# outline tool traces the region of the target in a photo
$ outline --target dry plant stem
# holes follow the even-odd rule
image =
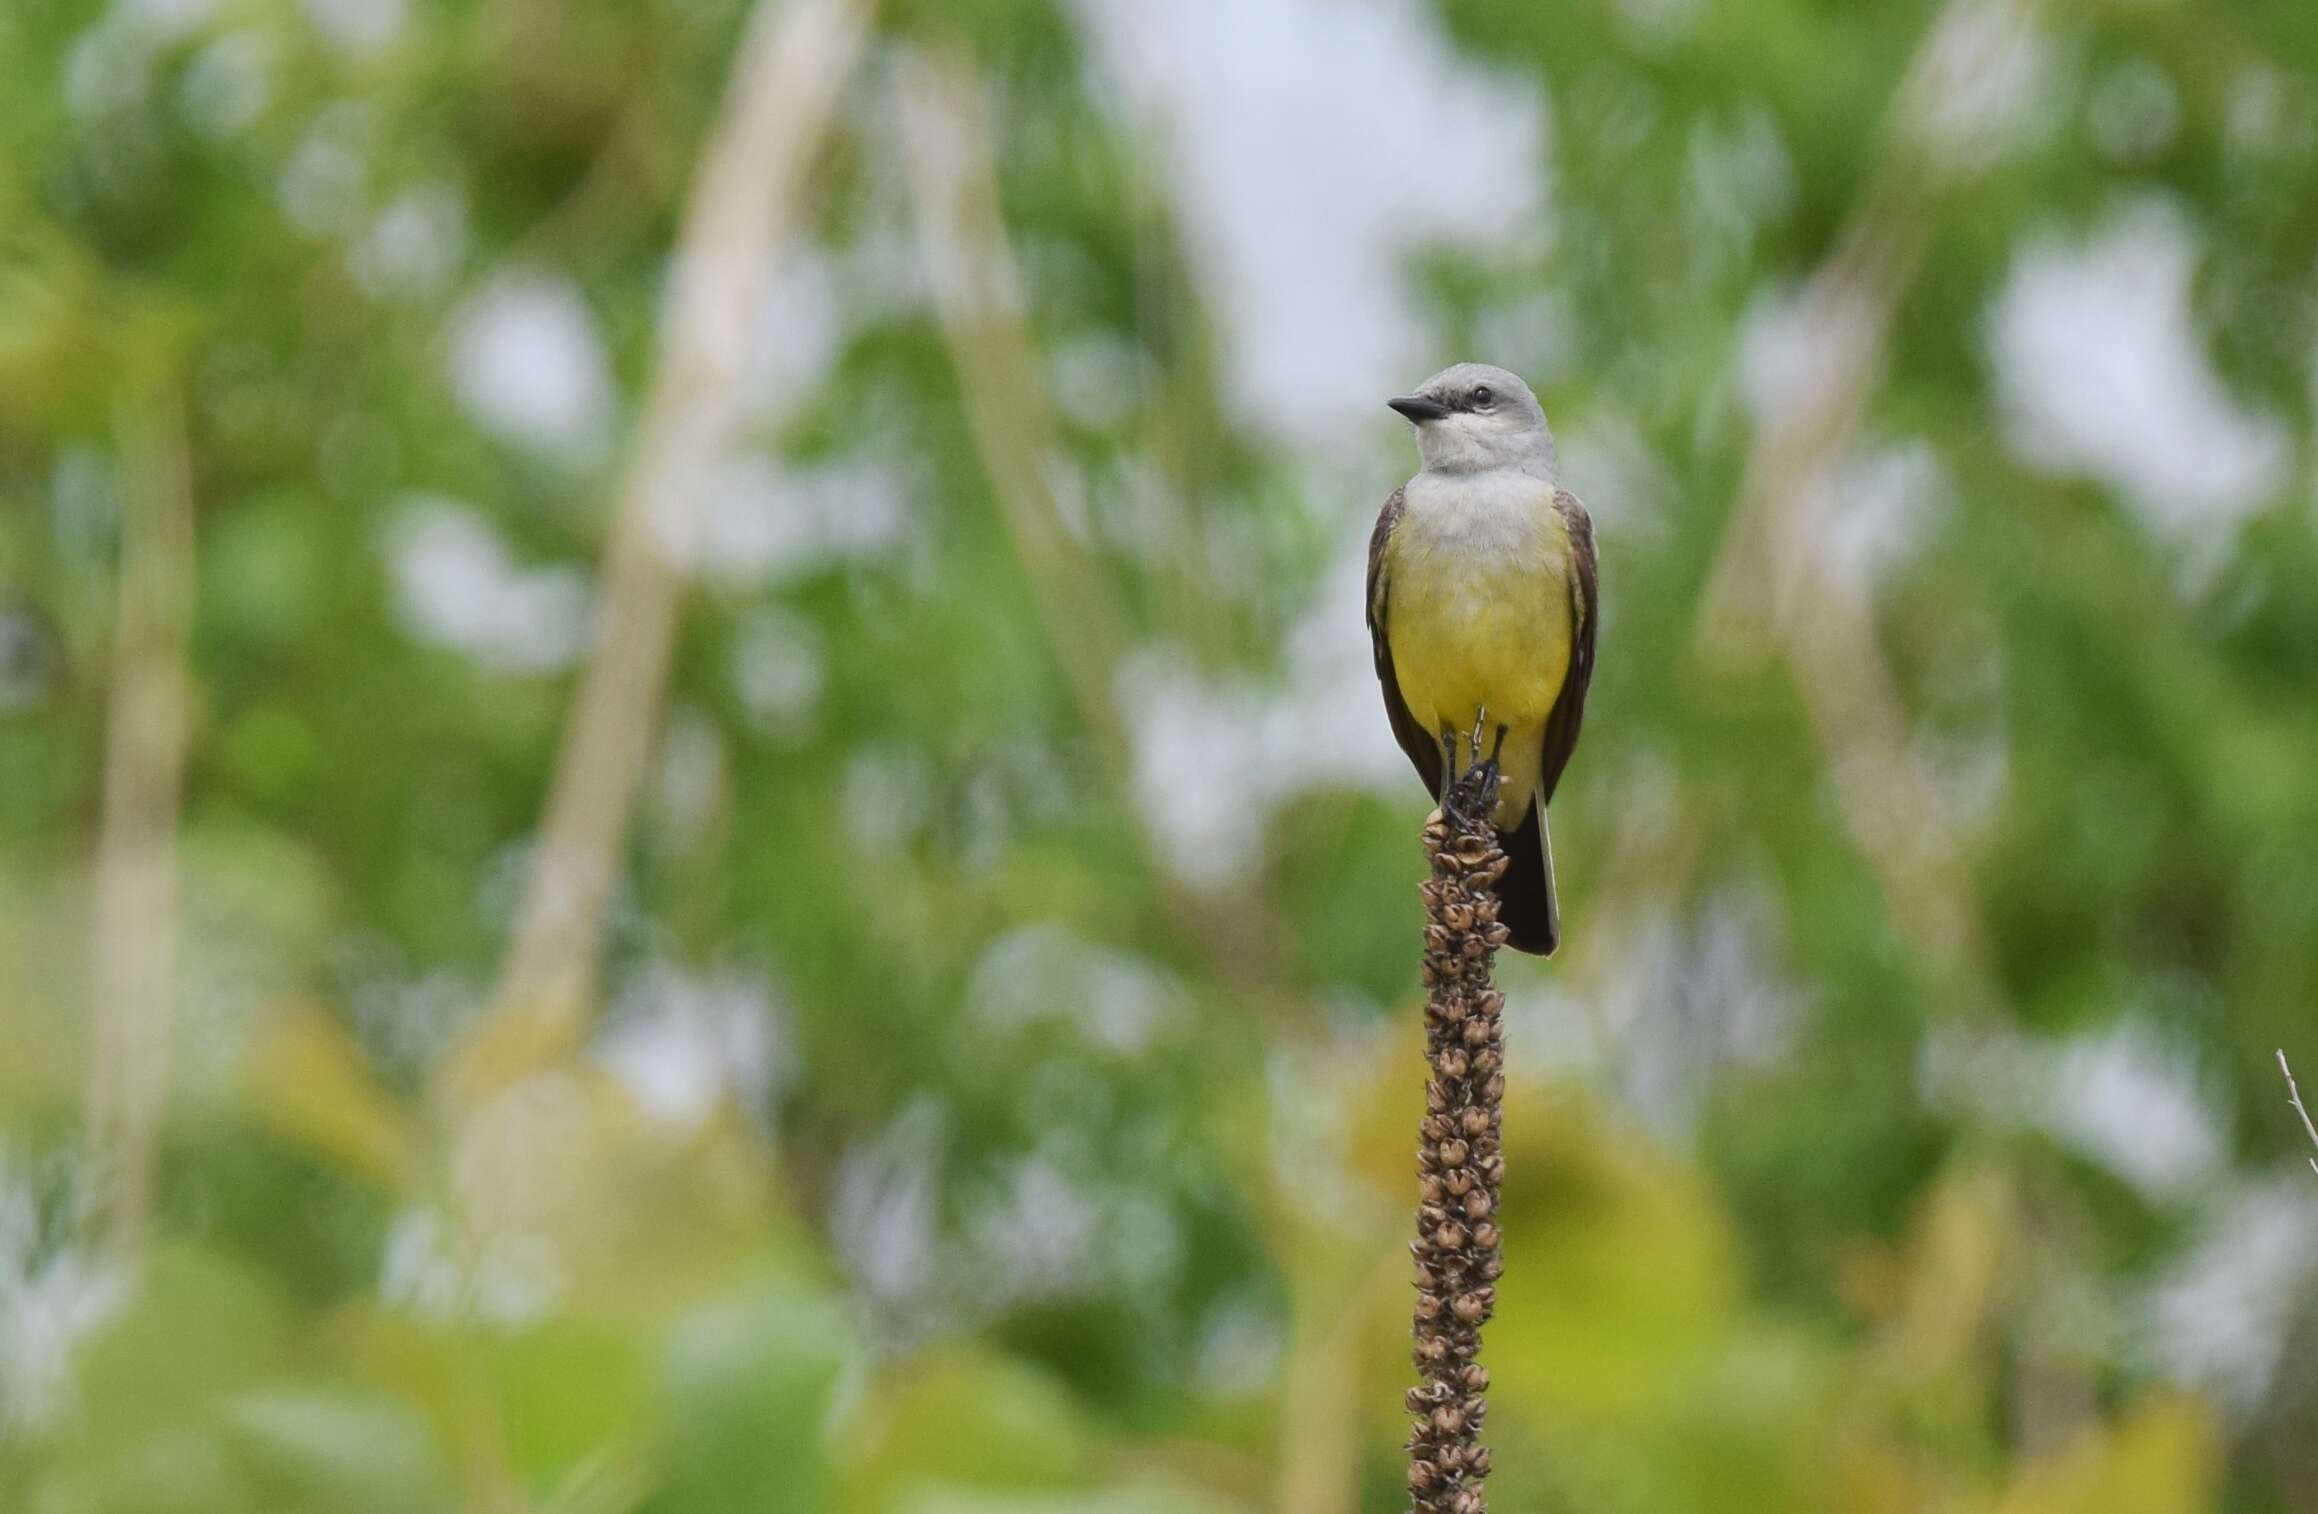
[[[1421,1514],[1481,1514],[1490,1454],[1480,1441],[1488,1376],[1478,1359],[1481,1326],[1491,1315],[1503,1266],[1497,1217],[1503,1168],[1500,1141],[1504,1078],[1501,1039],[1502,995],[1492,985],[1493,958],[1510,933],[1499,922],[1494,884],[1508,866],[1490,819],[1499,785],[1496,770],[1482,763],[1457,779],[1423,832],[1432,872],[1422,890],[1427,916],[1424,963],[1429,1074],[1419,1153],[1420,1202],[1412,1251],[1415,1262],[1414,1362],[1422,1380],[1405,1397],[1415,1424],[1409,1442],[1411,1507]]]
[[[489,1016],[461,1050],[450,1081],[462,1098],[484,1094],[565,1049],[584,1027],[602,926],[673,658],[697,498],[738,431],[747,345],[769,293],[773,258],[787,236],[809,167],[865,41],[869,0],[759,4],[734,68],[722,115],[703,148],[680,235],[668,318],[607,551],[598,634],[566,729],[537,851]]]
[[[155,1149],[167,1102],[173,1036],[178,904],[175,855],[189,698],[187,652],[193,601],[194,525],[184,418],[173,392],[128,407],[121,422],[123,520],[115,647],[109,694],[91,945],[92,1057],[87,1117],[96,1202],[90,1216],[95,1233],[118,1257],[133,1263],[141,1256],[151,1211]]]
[[[2289,1102],[2300,1119],[2306,1133],[2314,1146],[2318,1146],[2318,1124],[2314,1124],[2312,1118],[2302,1100],[2296,1080],[2282,1048],[2275,1053],[2289,1092]],[[2318,1172],[2318,1157],[2307,1158],[2314,1172]]]

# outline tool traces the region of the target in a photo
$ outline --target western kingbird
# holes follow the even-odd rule
[[[1495,366],[1462,362],[1431,377],[1413,394],[1388,403],[1415,426],[1421,468],[1382,507],[1369,544],[1367,621],[1384,702],[1396,738],[1439,802],[1460,772],[1459,745],[1467,745],[1463,768],[1495,761],[1502,778],[1493,821],[1511,862],[1496,886],[1511,946],[1536,955],[1552,955],[1561,935],[1545,809],[1578,739],[1593,663],[1598,614],[1596,553],[1590,515],[1559,482],[1557,452],[1539,402],[1520,377]]]

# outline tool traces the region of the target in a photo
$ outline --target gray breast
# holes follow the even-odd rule
[[[1529,555],[1538,545],[1541,527],[1552,510],[1552,486],[1524,472],[1506,469],[1454,474],[1419,473],[1406,487],[1407,528],[1415,532],[1415,542],[1429,551],[1508,559]]]

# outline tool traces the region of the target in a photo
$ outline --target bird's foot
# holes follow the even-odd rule
[[[1494,762],[1483,762],[1470,767],[1449,785],[1442,801],[1442,811],[1455,827],[1465,830],[1494,819],[1502,775]]]
[[[1471,757],[1461,773],[1451,759],[1442,796],[1442,812],[1456,828],[1465,829],[1493,819],[1501,780],[1499,762],[1507,729],[1499,724],[1487,756],[1482,755],[1483,736],[1487,728],[1486,711],[1478,713],[1470,737],[1465,739]],[[1450,734],[1444,739],[1445,755],[1453,759],[1461,739]]]

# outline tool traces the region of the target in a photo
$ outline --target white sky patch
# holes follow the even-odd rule
[[[408,0],[303,0],[303,10],[328,43],[343,55],[359,58],[373,57],[391,46],[401,33],[407,17]]]
[[[1695,31],[1704,0],[1617,0],[1616,12],[1628,38],[1643,52],[1664,52],[1687,40]]]
[[[704,838],[729,790],[729,766],[723,730],[711,715],[689,702],[672,707],[662,729],[652,785],[652,817],[662,842],[678,853],[688,852]]]
[[[1688,148],[1684,203],[1695,237],[1722,252],[1710,263],[1719,271],[1744,267],[1757,228],[1786,217],[1795,197],[1795,171],[1770,109],[1755,101],[1729,121],[1703,116],[1693,123]]]
[[[130,29],[108,21],[89,28],[74,42],[65,60],[64,96],[73,113],[85,119],[101,117],[137,107],[148,88],[152,67],[152,48]]]
[[[1047,353],[1048,388],[1061,412],[1074,422],[1092,429],[1106,429],[1123,421],[1136,409],[1148,380],[1147,359],[1134,344],[1111,331],[1099,329],[1064,340]]]
[[[112,14],[123,23],[144,29],[159,37],[171,38],[184,36],[208,21],[216,9],[216,0],[115,0]]]
[[[319,111],[285,165],[277,187],[277,198],[288,221],[306,236],[320,238],[349,232],[362,209],[368,178],[368,152],[375,134],[375,113],[366,103],[342,100]]]
[[[61,446],[52,474],[49,525],[59,547],[81,566],[108,560],[119,529],[121,508],[118,479],[111,455],[83,445]]]
[[[1522,995],[1508,1006],[1557,1062],[1578,1068],[1601,1064],[1645,1123],[1668,1140],[1686,1136],[1718,1077],[1729,1067],[1763,1067],[1789,1048],[1806,996],[1786,974],[1781,959],[1785,932],[1775,891],[1744,881],[1720,886],[1691,912],[1656,907],[1643,914],[1615,955],[1621,966],[1602,982],[1589,1005],[1574,1002],[1550,984],[1542,995]],[[1563,1023],[1546,1029],[1536,1023],[1548,1016]]]
[[[1273,1192],[1303,1220],[1373,1237],[1372,1224],[1398,1216],[1400,1190],[1379,1188],[1352,1157],[1358,1133],[1367,1122],[1367,1102],[1374,1098],[1375,1070],[1391,1037],[1387,1023],[1371,1013],[1345,1017],[1332,1035],[1274,1049],[1264,1058],[1267,1122],[1264,1146],[1273,1177]]]
[[[1561,290],[1530,287],[1484,303],[1476,310],[1475,329],[1486,331],[1499,363],[1524,377],[1536,389],[1546,389],[1571,372],[1580,353],[1581,324],[1573,301]],[[1558,441],[1562,434],[1557,421],[1554,429]]]
[[[1414,0],[1078,0],[1077,8],[1106,81],[1101,93],[1122,92],[1133,115],[1159,127],[1193,259],[1227,324],[1233,392],[1254,418],[1306,444],[1339,436],[1434,368],[1424,321],[1401,270],[1405,253],[1431,242],[1493,242],[1535,230],[1545,201],[1547,115],[1537,87],[1457,55],[1430,9]]]
[[[1935,450],[1918,440],[1853,449],[1805,502],[1815,526],[1804,536],[1816,543],[1822,563],[1834,581],[1858,599],[1868,599],[1893,570],[1906,561],[1955,507],[1953,482]]]
[[[72,111],[86,118],[138,110],[147,102],[162,51],[208,25],[216,8],[216,0],[115,0],[107,13],[79,34],[67,55],[64,70],[65,99]]]
[[[825,641],[815,622],[785,607],[766,605],[750,612],[738,626],[729,655],[731,680],[751,725],[761,734],[783,742],[798,739],[810,732],[826,683]]]
[[[878,743],[859,748],[848,761],[843,786],[843,806],[851,834],[861,845],[881,848],[902,846],[914,838],[927,822],[937,778],[932,761],[922,749],[899,743]]]
[[[924,258],[920,250],[915,215],[906,199],[897,194],[870,207],[871,221],[846,246],[831,253],[834,286],[849,321],[865,325],[895,320],[930,309],[931,294]],[[876,118],[863,124],[864,132],[875,133],[891,130],[890,119]]]
[[[1085,471],[1055,469],[1059,514],[1075,509],[1090,522],[1103,544],[1146,566],[1154,565],[1183,542],[1185,507],[1182,498],[1147,452],[1120,452]],[[1238,595],[1255,583],[1277,591],[1277,583],[1263,575],[1263,554],[1250,543],[1242,543],[1240,549],[1223,555],[1207,579],[1216,592]],[[1246,519],[1241,512],[1218,510],[1210,528],[1220,530]]]
[[[1273,1382],[1287,1345],[1278,1312],[1253,1296],[1235,1295],[1214,1306],[1200,1323],[1193,1372],[1200,1386],[1213,1397],[1238,1397],[1262,1393]]]
[[[475,423],[502,439],[541,453],[584,463],[604,456],[617,407],[608,358],[594,316],[577,285],[565,278],[536,272],[512,271],[500,273],[464,303],[453,318],[448,372],[456,395]]]
[[[793,242],[772,254],[766,292],[742,360],[741,384],[744,407],[757,416],[778,416],[792,410],[826,378],[839,353],[848,326],[838,295],[837,273],[828,254],[813,245]]]
[[[1814,284],[1769,291],[1755,297],[1742,319],[1738,353],[1739,387],[1749,414],[1761,425],[1773,425],[1792,415],[1816,413],[1835,384],[1852,381],[1860,347],[1874,338],[1878,326],[1872,311],[1849,287]]]
[[[902,546],[912,529],[914,478],[901,463],[867,452],[804,465],[785,464],[761,451],[747,450],[731,453],[701,486],[694,564],[709,581],[741,590],[791,582],[827,567],[881,558]]]
[[[2073,96],[2073,79],[2059,48],[2019,0],[1974,0],[1951,8],[1936,41],[1941,49],[1913,102],[1916,131],[1953,172],[1975,172],[2048,139],[2058,127]]]
[[[1663,541],[1668,530],[1668,515],[1681,489],[1675,471],[1654,448],[1633,415],[1612,405],[1596,405],[1574,419],[1567,428],[1555,427],[1557,442],[1564,459],[1582,459],[1582,466],[1563,465],[1564,482],[1586,503],[1600,534],[1606,538]],[[1605,625],[1615,618],[1615,599],[1604,605]]]
[[[2200,250],[2197,236],[2172,202],[2152,196],[2130,204],[2080,242],[2050,234],[2032,239],[2020,249],[1988,320],[1988,344],[2003,421],[2011,444],[2024,458],[2050,471],[2088,475],[2118,492],[2152,532],[2179,545],[2202,533],[2220,537],[2263,504],[2283,480],[2289,439],[2279,419],[2241,406],[2210,363],[2190,300]]]
[[[1101,1198],[1056,1163],[1040,1155],[1009,1163],[992,1194],[969,1210],[963,1224],[967,1240],[982,1263],[974,1271],[1003,1299],[1009,1297],[1065,1296],[1089,1291],[1100,1276],[1091,1265],[1106,1219]]]
[[[1142,1290],[1163,1287],[1182,1262],[1181,1229],[1165,1201],[1148,1190],[1122,1185],[1091,1169],[1081,1146],[1059,1136],[1031,1154],[999,1162],[967,1197],[955,1247],[944,1247],[956,1311],[963,1320],[1026,1299],[1083,1296],[1116,1288]]]
[[[2008,789],[2010,747],[1998,704],[1991,702],[1984,727],[1958,736],[1936,739],[1920,733],[1913,742],[1914,751],[1944,801],[1943,812],[1960,827],[1978,827],[1991,823]],[[1990,667],[1991,679],[2001,680],[2001,664]]]
[[[985,1030],[1009,1031],[1047,1019],[1069,1024],[1095,1044],[1115,1053],[1130,1054],[1142,1050],[1178,1009],[1179,989],[1172,979],[1141,959],[1089,943],[1058,925],[1033,925],[1014,930],[990,945],[974,972],[965,998],[971,1013]]]
[[[1091,1170],[1082,1149],[1062,1137],[1022,1155],[992,1160],[949,1181],[957,1202],[952,1223],[945,1224],[942,1197],[952,1121],[946,1106],[923,1096],[904,1107],[876,1138],[850,1150],[839,1163],[829,1227],[851,1282],[890,1344],[963,1328],[1023,1299],[1162,1286],[1182,1261],[1182,1238],[1164,1199],[1146,1189],[1119,1186]]]
[[[650,1117],[679,1130],[696,1130],[725,1103],[761,1116],[791,1071],[789,1049],[771,987],[762,974],[730,967],[702,973],[657,961],[624,987],[595,1054]]]
[[[252,27],[225,34],[202,49],[187,67],[180,88],[181,111],[196,132],[213,139],[224,138],[245,129],[260,115],[272,98],[274,55],[270,39]]]
[[[1074,540],[1084,544],[1092,539],[1095,526],[1085,471],[1065,454],[1049,451],[1041,470],[1059,523]]]
[[[0,1157],[0,1440],[10,1428],[37,1428],[55,1420],[71,1403],[71,1355],[82,1339],[113,1316],[129,1297],[129,1279],[95,1253],[61,1237],[57,1225],[43,1223],[37,1175]]]
[[[2195,1244],[2148,1295],[2148,1347],[2170,1376],[2212,1393],[2240,1414],[2258,1410],[2278,1368],[2291,1325],[2318,1264],[2318,1197],[2305,1166],[2298,1163],[2279,1176],[2238,1186],[2213,1208]]]
[[[389,529],[386,550],[398,616],[407,632],[420,641],[461,651],[487,667],[507,673],[543,673],[566,667],[579,655],[589,635],[590,589],[586,576],[574,567],[519,568],[511,560],[503,541],[485,517],[461,502],[437,496],[405,496]]]
[[[1997,1123],[2037,1130],[2107,1168],[2154,1203],[2179,1203],[2191,1199],[2227,1170],[2223,1117],[2197,1074],[2193,1054],[2138,1017],[2126,1016],[2056,1041],[2008,1032],[1934,1039],[1925,1052],[1924,1081],[1930,1094]]]
[[[30,707],[48,693],[54,657],[47,634],[41,624],[20,608],[0,606],[0,712]]]
[[[2225,120],[2226,137],[2232,152],[2244,158],[2307,152],[2318,140],[2318,88],[2306,75],[2290,74],[2269,61],[2255,61],[2242,66],[2230,85]]]
[[[848,1151],[838,1165],[830,1224],[833,1241],[857,1291],[886,1314],[906,1318],[928,1310],[938,1279],[934,1263],[940,1237],[936,1185],[948,1137],[949,1116],[943,1104],[922,1095],[903,1108],[875,1139]]]
[[[1315,602],[1290,632],[1283,678],[1204,678],[1184,658],[1163,646],[1141,650],[1121,670],[1118,695],[1134,744],[1134,786],[1144,819],[1172,871],[1197,886],[1214,887],[1243,875],[1262,853],[1265,828],[1276,809],[1304,791],[1337,784],[1420,797],[1422,790],[1393,741],[1382,709],[1363,621],[1366,551],[1362,535],[1324,577]]]
[[[381,1256],[379,1291],[384,1304],[430,1319],[442,1321],[473,1320],[496,1325],[517,1326],[535,1321],[552,1307],[564,1283],[552,1249],[544,1240],[499,1233],[463,1238],[452,1221],[435,1208],[415,1207],[400,1212],[390,1224]]]
[[[489,997],[487,984],[445,968],[406,976],[397,960],[395,968],[357,982],[349,1002],[364,1045],[381,1056],[408,1068],[430,1065]],[[509,910],[502,908],[495,913],[502,920]]]
[[[451,184],[421,184],[400,192],[375,218],[353,248],[353,269],[357,282],[374,295],[397,295],[425,299],[442,293],[465,260],[468,243],[467,213],[463,197]]]
[[[1271,715],[1277,701],[1262,680],[1239,677],[1217,685],[1206,680],[1187,661],[1168,651],[1145,651],[1121,670],[1121,701],[1133,720],[1134,784],[1144,817],[1173,872],[1197,885],[1214,888],[1244,875],[1261,854],[1263,827],[1288,793],[1279,761],[1283,723]]]

